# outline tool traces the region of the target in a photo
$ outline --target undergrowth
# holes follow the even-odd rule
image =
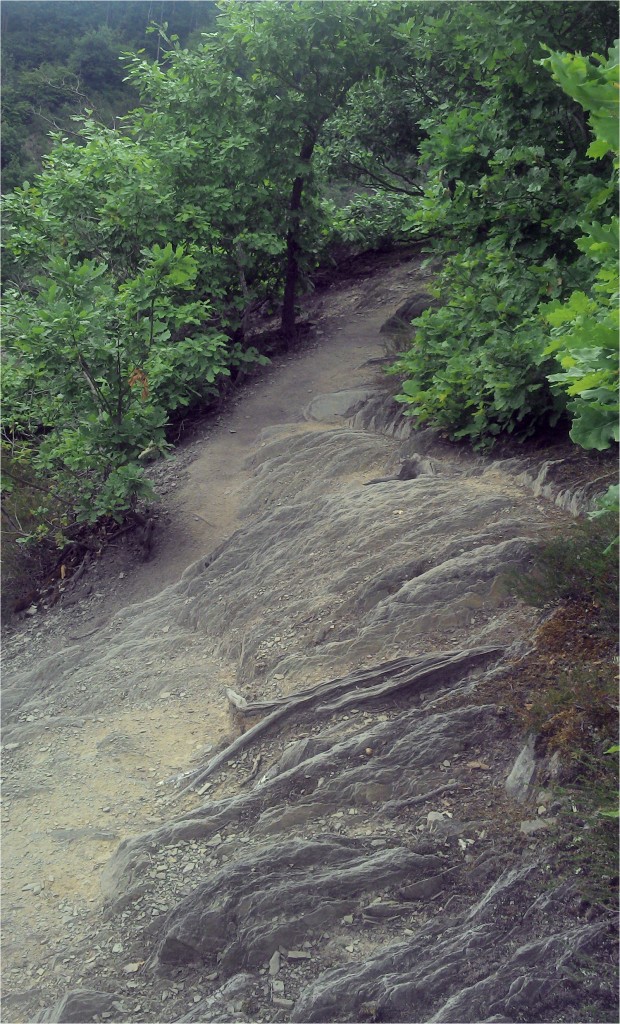
[[[533,570],[523,578],[513,578],[511,590],[532,606],[551,608],[536,636],[536,648],[511,672],[512,708],[526,731],[537,733],[539,750],[559,756],[562,803],[567,809],[555,866],[560,873],[569,872],[583,896],[585,906],[616,906],[618,893],[618,836],[616,819],[618,803],[618,675],[617,670],[618,572],[616,516],[607,515],[577,523],[572,530],[538,546]]]
[[[616,633],[619,610],[619,573],[617,549],[615,545],[618,529],[614,515],[608,515],[599,518],[580,521],[569,531],[540,544],[533,552],[535,565],[531,572],[523,576],[513,576],[510,581],[513,592],[528,604],[538,607],[555,604],[561,601],[586,602],[591,610],[593,624],[601,631]]]

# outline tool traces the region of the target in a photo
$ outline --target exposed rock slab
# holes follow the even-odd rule
[[[232,682],[242,692],[237,711],[276,716],[198,764],[196,772],[179,780],[213,784],[215,796],[171,806],[164,821],[122,843],[102,874],[106,908],[102,927],[129,931],[148,985],[173,971],[208,972],[211,988],[190,1002],[179,987],[165,1009],[165,1020],[211,1021],[260,1019],[430,1021],[566,1019],[582,999],[611,1006],[613,982],[577,974],[588,958],[609,959],[607,921],[580,919],[570,887],[554,898],[542,844],[558,825],[552,815],[526,830],[518,800],[527,801],[539,767],[533,745],[524,752],[501,709],[477,691],[523,650],[534,616],[514,603],[502,581],[507,571],[527,567],[531,544],[548,525],[549,507],[533,502],[525,466],[443,457],[430,436],[416,436],[380,393],[363,389],[312,402],[311,427],[271,430],[251,457],[255,477],[242,528],[161,595],[128,611],[87,650],[72,646],[9,685],[6,716],[16,738],[36,736],[50,718],[28,710],[53,699],[50,682],[69,672],[85,689],[83,711],[104,710],[110,690],[88,687],[95,664],[110,688],[126,686],[155,701],[189,687],[209,688],[216,708]],[[103,1013],[122,1016],[112,995],[92,990],[67,994],[42,1020],[77,1020]],[[128,753],[122,732],[101,740],[100,754]],[[415,472],[397,479],[404,458],[415,459]]]
[[[328,836],[315,841],[280,839],[277,845],[256,845],[246,857],[240,856],[232,865],[224,867],[178,906],[169,917],[158,950],[159,959],[166,963],[180,963],[216,955],[224,969],[261,966],[281,946],[294,947],[357,908],[360,894],[396,884],[425,867],[425,859],[404,848],[394,847],[382,852],[373,851],[370,844],[334,836]]]
[[[102,1014],[111,1015],[111,1011],[121,1009],[121,1002],[111,993],[97,990],[79,989],[67,993],[52,1007],[38,1016],[37,1021],[41,1024],[83,1024],[100,1019]]]
[[[519,890],[536,869],[532,866],[506,871],[479,901],[464,914],[431,922],[408,941],[396,943],[367,960],[323,974],[300,995],[291,1014],[292,1021],[360,1020],[360,1012],[372,1007],[375,1019],[444,1022],[480,1022],[490,1015],[506,1020],[526,1019],[549,1020],[545,1014],[567,1004],[566,989],[572,986],[574,966],[581,956],[584,961],[601,943],[605,930],[605,924],[581,925],[537,938],[534,919],[525,927],[515,926],[510,908]],[[589,984],[585,983],[578,997],[586,999]],[[591,989],[598,994],[598,984],[594,982]]]

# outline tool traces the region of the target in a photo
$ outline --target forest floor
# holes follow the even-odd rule
[[[369,479],[396,476],[402,450],[393,433],[369,430],[350,418],[368,395],[385,392],[376,363],[386,352],[381,327],[402,301],[425,284],[419,261],[386,258],[370,272],[314,294],[305,311],[316,326],[299,347],[244,384],[220,413],[194,431],[169,460],[150,469],[160,497],[153,555],[144,563],[129,535],[110,547],[58,604],[12,621],[4,630],[3,837],[4,1021],[32,1021],[66,991],[92,989],[100,993],[48,1020],[288,1020],[314,1011],[304,998],[320,968],[368,957],[394,938],[394,926],[376,919],[371,942],[347,935],[349,915],[341,909],[338,928],[323,920],[318,947],[307,922],[307,940],[288,929],[301,951],[290,959],[285,991],[271,957],[238,992],[222,990],[221,953],[192,973],[147,973],[158,937],[154,931],[202,870],[220,868],[232,858],[230,839],[174,836],[162,844],[163,861],[150,841],[145,883],[128,911],[113,869],[107,883],[103,870],[121,840],[161,829],[171,817],[196,815],[201,803],[195,792],[173,799],[169,779],[189,772],[240,733],[222,693],[225,685],[243,689],[247,698],[273,699],[374,661],[468,646],[525,644],[540,623],[540,614],[504,596],[474,560],[469,591],[460,589],[471,536],[477,551],[504,550],[510,568],[524,528],[530,537],[564,527],[568,515],[525,484],[513,459],[508,470],[438,441],[425,459],[446,490],[436,511],[437,536],[459,563],[452,588],[458,600],[440,595],[435,617],[416,607],[401,620],[402,604],[378,625],[367,610],[396,593],[403,582],[404,520],[420,511],[404,482],[364,488]],[[551,829],[561,849],[559,803],[538,765],[538,807],[505,802],[504,783],[525,740],[502,725],[499,732],[461,738],[463,749],[438,761],[435,781],[447,792],[420,810],[477,823],[477,840],[456,827],[440,841],[479,850],[535,852]],[[250,799],[247,774],[257,752],[249,748],[210,784],[217,798]],[[587,953],[609,968],[609,949],[601,938],[609,913],[573,893],[567,898],[594,937]],[[301,718],[258,747],[261,769],[277,758],[287,741],[331,733]],[[224,551],[229,538],[247,557],[242,567],[232,565],[222,585],[216,575],[195,600],[211,552]],[[614,1019],[606,979],[574,998],[593,1007],[580,1019]],[[333,491],[339,502],[322,526],[291,519],[300,494],[315,504],[330,500]],[[328,813],[359,827],[365,813],[360,802],[341,799]],[[402,702],[363,713],[364,728],[385,728]],[[366,563],[385,552],[384,567],[394,569],[377,596],[368,597],[380,573]],[[421,1020],[411,1002],[384,1018],[371,1006],[364,1019]],[[340,745],[360,722],[357,711],[331,724]],[[362,547],[365,503],[375,500],[379,524]],[[596,459],[576,467],[575,486],[602,473]],[[517,690],[526,703],[529,690],[513,681],[505,687],[503,717]],[[321,548],[323,534],[342,515],[336,548]],[[455,515],[456,493],[463,498],[462,522],[441,527],[441,515]],[[269,559],[290,534],[286,571]],[[436,539],[429,541],[429,563],[449,564]],[[303,814],[290,819],[301,841],[311,841]],[[461,714],[463,690],[442,708],[446,714]],[[337,821],[337,843],[362,838]],[[447,784],[462,757],[457,797]],[[407,823],[405,831],[418,843],[423,825]],[[272,542],[255,533],[267,515]],[[237,852],[256,842],[251,832],[237,842]],[[343,575],[333,582],[334,561],[343,562]],[[530,1018],[569,1020],[564,1008],[555,1016]],[[294,561],[310,549],[305,569]],[[376,848],[393,842],[381,832]],[[410,567],[407,586],[422,569]],[[294,811],[297,789],[286,797]]]

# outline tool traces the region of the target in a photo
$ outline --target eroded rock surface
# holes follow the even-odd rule
[[[238,530],[158,596],[128,609],[87,645],[69,647],[9,681],[5,691],[6,739],[16,745],[32,742],[63,709],[63,680],[70,678],[81,696],[70,721],[101,721],[113,696],[122,693],[137,715],[186,699],[191,704],[175,728],[180,745],[196,708],[207,739],[209,715],[227,716],[229,687],[239,691],[228,735],[199,750],[195,764],[162,782],[149,826],[123,840],[100,874],[104,900],[58,957],[60,981],[26,995],[14,1019],[47,1000],[46,1020],[102,1019],[124,1021],[555,1021],[578,1019],[583,1005],[614,1014],[613,937],[604,914],[582,915],[578,892],[551,874],[546,849],[558,825],[551,814],[536,831],[521,828],[537,815],[534,789],[545,773],[488,685],[528,650],[537,617],[510,596],[505,574],[527,568],[532,542],[565,516],[550,499],[567,508],[589,498],[596,488],[585,482],[573,502],[562,479],[546,494],[540,468],[515,459],[502,462],[445,450],[427,431],[416,434],[371,375],[344,392],[315,396],[295,422],[266,429],[247,456],[252,476]],[[118,724],[97,741],[97,757],[148,762],[148,730],[143,744]],[[63,987],[63,963],[80,960],[79,983]],[[256,721],[278,710],[264,730],[252,733]],[[167,719],[157,715],[151,741]],[[405,459],[416,471],[399,473]]]

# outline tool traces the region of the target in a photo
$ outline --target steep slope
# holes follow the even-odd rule
[[[366,361],[381,354],[380,326],[414,288],[415,265],[345,289],[327,302],[327,313],[349,313],[338,334],[328,317],[326,345],[276,371],[261,396],[262,421],[247,420],[241,443],[227,421],[220,438],[222,476],[245,455],[247,467],[223,488],[221,507],[214,495],[223,483],[207,475],[208,447],[193,464],[179,504],[234,532],[187,567],[181,579],[115,615],[92,636],[18,668],[5,683],[8,815],[5,844],[6,1019],[155,1021],[438,1021],[611,1019],[615,1011],[610,924],[602,909],[585,915],[570,879],[553,877],[553,845],[561,825],[562,801],[551,792],[558,761],[539,760],[502,705],[501,695],[512,668],[530,647],[537,617],[508,594],[503,576],[527,565],[531,540],[568,520],[557,505],[586,500],[596,468],[585,459],[568,485],[549,479],[560,458],[489,460],[464,454],[403,423]],[[252,415],[251,398],[238,415]]]

